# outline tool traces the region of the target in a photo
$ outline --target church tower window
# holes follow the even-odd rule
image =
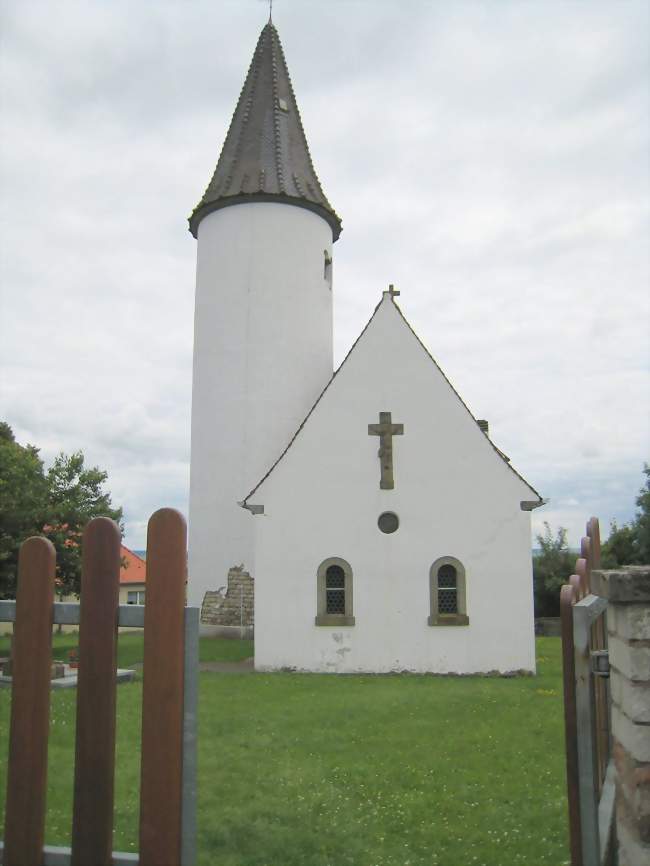
[[[326,282],[327,282],[331,291],[332,285],[332,258],[327,249],[324,249],[324,270],[323,275]]]
[[[457,625],[469,625],[466,604],[466,581],[465,570],[461,562],[453,557],[442,557],[434,562],[430,570],[430,615],[427,623],[432,626]]]
[[[322,562],[317,571],[317,614],[314,623],[319,626],[347,626],[354,625],[354,621],[352,602],[352,570],[348,562],[338,557],[332,557]]]

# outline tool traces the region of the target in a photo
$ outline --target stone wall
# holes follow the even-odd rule
[[[201,621],[203,625],[253,628],[254,622],[254,579],[241,567],[232,567],[228,573],[227,586],[225,590],[209,591],[205,593],[201,611]]]
[[[607,615],[612,708],[613,751],[617,774],[616,789],[617,836],[619,843],[619,866],[647,866],[650,862],[650,567],[641,566],[612,571],[597,571],[593,573],[594,592],[609,599]]]

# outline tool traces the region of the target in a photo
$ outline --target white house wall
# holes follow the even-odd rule
[[[256,530],[256,560],[255,665],[260,671],[285,667],[321,672],[389,671],[472,672],[534,670],[533,604],[529,513],[522,511],[519,502],[538,498],[532,489],[512,471],[498,455],[407,326],[391,300],[386,296],[366,331],[282,460],[249,501],[264,505],[264,515],[246,516]],[[429,626],[429,568],[441,556],[454,556],[465,565],[468,626]],[[333,555],[345,559],[353,569],[354,627],[316,627],[318,565]],[[393,423],[404,423],[404,435],[393,437],[394,490],[380,490],[379,438],[368,434],[368,424],[379,422],[379,411],[391,411]],[[390,536],[379,531],[376,519],[386,510],[397,512],[401,527]]]
[[[332,230],[325,220],[305,208],[270,202],[236,204],[213,212],[201,219],[198,239],[193,380],[189,547],[189,602],[200,605],[206,591],[226,584],[229,567],[242,565],[253,574],[253,523],[237,504],[273,463],[332,374],[332,292],[324,273],[324,251],[332,256]]]

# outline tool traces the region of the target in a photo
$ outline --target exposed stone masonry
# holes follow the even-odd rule
[[[228,573],[227,586],[215,591],[206,591],[201,610],[201,622],[208,625],[253,627],[254,623],[254,578],[240,566],[231,568]]]
[[[593,578],[595,592],[609,599],[607,614],[612,712],[613,751],[617,774],[616,787],[617,834],[619,845],[619,866],[646,866],[650,861],[650,566],[639,566],[613,571],[594,571]]]

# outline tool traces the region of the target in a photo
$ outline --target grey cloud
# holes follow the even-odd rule
[[[588,515],[629,520],[648,450],[648,121],[648,10],[645,2],[570,4],[562,2],[442,3],[354,2],[277,4],[274,15],[285,49],[313,156],[326,191],[345,224],[334,254],[336,355],[339,361],[364,325],[388,281],[402,289],[402,309],[475,414],[489,418],[495,442],[551,503],[533,517],[569,526],[575,542]],[[1,177],[2,409],[21,439],[40,444],[46,457],[78,448],[109,471],[114,499],[127,509],[127,543],[141,548],[147,515],[161,504],[187,505],[195,241],[187,233],[186,218],[209,180],[267,9],[261,2],[12,2],[3,5]]]

